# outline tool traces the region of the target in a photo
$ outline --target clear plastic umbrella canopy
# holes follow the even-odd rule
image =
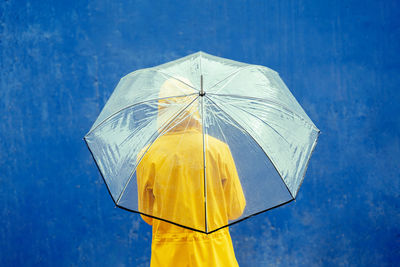
[[[282,205],[294,200],[305,175],[306,169],[320,132],[307,115],[276,72],[266,67],[238,62],[200,52],[151,68],[135,71],[122,78],[91,128],[84,138],[101,173],[112,199],[118,207],[142,214],[143,218],[150,218],[206,233],[210,233],[259,213]]]

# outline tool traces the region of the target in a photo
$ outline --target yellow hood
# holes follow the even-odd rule
[[[165,81],[160,88],[158,106],[158,130],[159,132],[163,131],[164,127],[168,125],[165,130],[169,132],[175,132],[184,130],[195,129],[201,131],[201,119],[199,111],[199,99],[193,100],[197,97],[196,94],[197,92],[190,81],[183,77],[178,77],[176,78],[170,78]],[[182,112],[171,121],[165,119],[166,115],[172,112],[175,113],[178,107],[180,111],[183,107],[186,107]],[[194,100],[194,102],[187,107],[186,106]]]

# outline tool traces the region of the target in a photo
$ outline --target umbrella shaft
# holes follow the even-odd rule
[[[205,93],[203,89],[203,75],[200,76],[201,81],[200,85],[201,83],[201,90],[199,94],[200,96],[204,96],[205,94]]]

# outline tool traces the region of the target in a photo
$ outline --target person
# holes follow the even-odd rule
[[[138,156],[139,163],[137,169],[138,201],[139,211],[144,221],[152,226],[151,267],[162,266],[172,266],[176,267],[191,266],[238,266],[233,247],[228,227],[223,228],[212,233],[207,234],[196,231],[210,232],[228,224],[228,220],[233,220],[241,216],[246,204],[244,195],[233,158],[228,145],[220,140],[209,135],[205,135],[206,168],[204,167],[202,121],[199,112],[199,99],[196,100],[183,111],[178,114],[173,121],[166,120],[167,114],[173,104],[177,107],[185,107],[194,98],[193,94],[194,90],[190,88],[190,82],[180,76],[179,80],[171,78],[165,81],[161,87],[159,95],[158,110],[159,137],[154,142],[143,149]],[[204,180],[204,173],[206,169],[206,180]],[[152,217],[164,219],[159,220]]]

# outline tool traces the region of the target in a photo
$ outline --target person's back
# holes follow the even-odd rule
[[[207,231],[212,231],[228,223],[228,219],[234,219],[242,214],[245,204],[244,197],[232,158],[228,146],[222,142],[210,136],[206,137],[209,148],[206,155],[207,163],[206,173],[207,205],[205,209],[203,153],[202,148],[202,133],[196,129],[187,129],[183,132],[171,131],[158,139],[149,149],[141,161],[137,169],[139,197],[139,210],[144,213],[192,228],[206,230],[206,216],[207,218]],[[151,266],[192,266],[237,266],[228,227],[207,235],[162,221],[143,216],[144,220],[153,226],[152,261]]]
[[[205,234],[197,231],[210,232],[228,224],[228,220],[233,220],[241,215],[245,206],[245,200],[232,156],[227,144],[209,135],[204,136],[205,145],[203,147],[203,137],[201,124],[191,116],[186,114],[176,119],[179,123],[173,125],[152,144],[142,150],[143,155],[136,170],[137,175],[139,212],[163,219],[164,221],[145,216],[141,216],[145,221],[153,226],[151,266],[237,266],[228,227],[219,230],[210,234]],[[205,158],[203,154],[203,148],[206,152]],[[177,223],[180,227],[169,222]],[[207,165],[204,169],[204,160]]]

